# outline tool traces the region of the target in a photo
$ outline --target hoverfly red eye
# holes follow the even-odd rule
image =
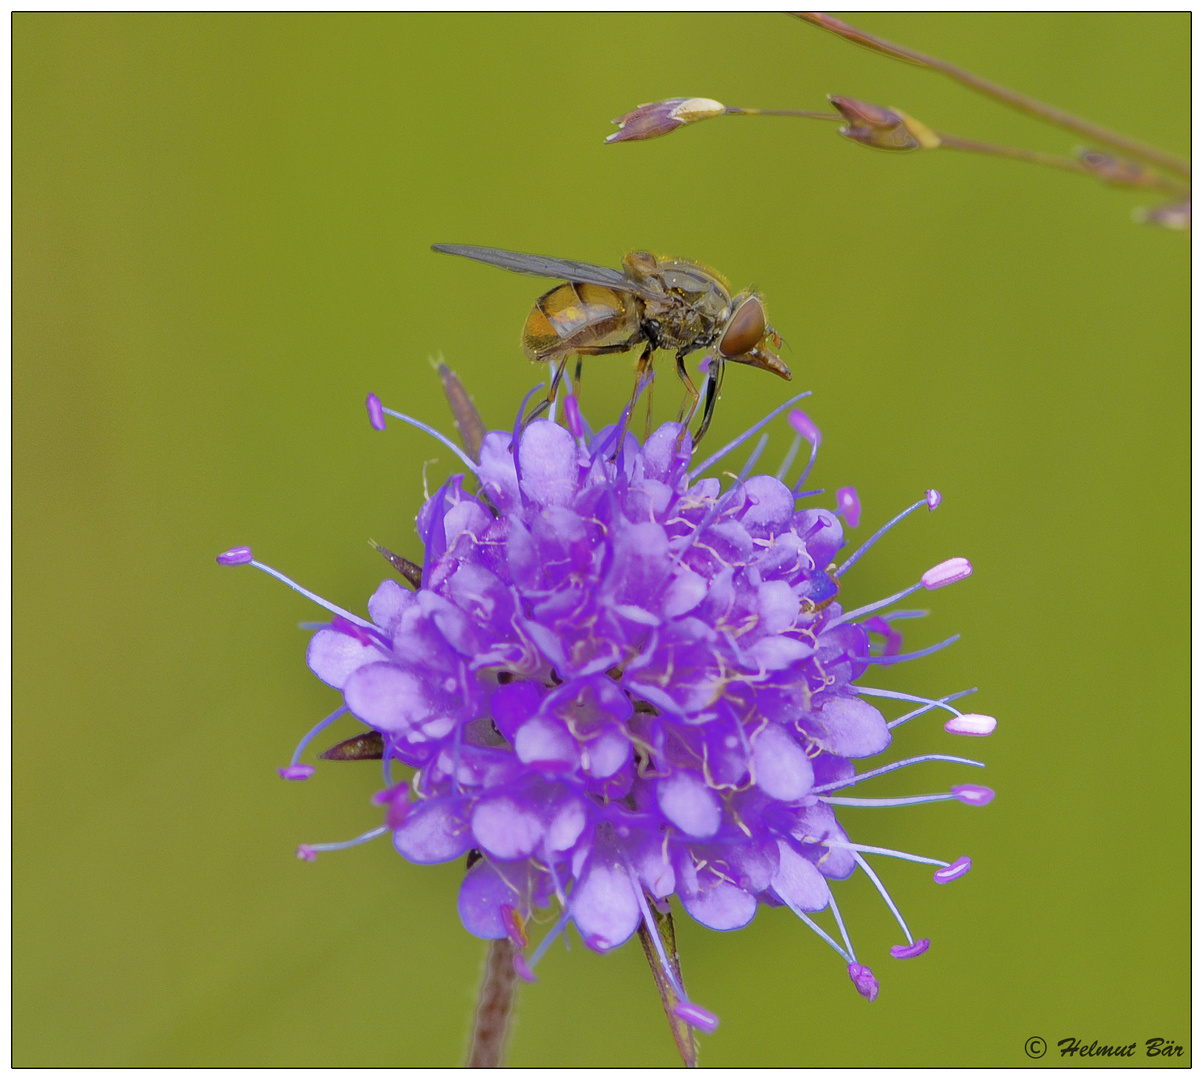
[[[732,358],[746,354],[762,340],[766,331],[766,319],[764,309],[758,297],[752,294],[736,310],[729,321],[718,345],[719,353],[726,358]]]

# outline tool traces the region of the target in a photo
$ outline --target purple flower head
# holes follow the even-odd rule
[[[567,427],[539,419],[517,431],[488,431],[473,458],[454,448],[468,471],[451,476],[421,507],[416,525],[425,553],[417,589],[386,579],[367,603],[369,620],[322,602],[334,615],[309,641],[308,667],[343,696],[343,705],[304,738],[282,776],[299,781],[309,775],[298,759],[309,738],[347,712],[364,724],[385,772],[384,824],[351,843],[389,833],[398,852],[414,863],[467,862],[457,908],[469,933],[526,947],[530,918],[550,908],[552,929],[515,965],[527,979],[554,938],[571,927],[596,952],[614,950],[644,926],[679,1001],[675,1016],[710,1031],[718,1019],[687,998],[665,954],[650,911],[675,895],[692,919],[721,932],[747,926],[761,905],[786,906],[840,956],[858,992],[872,1001],[878,981],[858,960],[830,886],[861,869],[880,892],[906,939],[892,954],[907,959],[923,952],[867,857],[888,856],[935,866],[942,882],[968,870],[968,859],[952,863],[851,840],[835,816],[842,805],[887,807],[940,799],[985,806],[993,793],[973,785],[899,798],[850,798],[848,788],[895,769],[932,761],[981,764],[941,753],[858,770],[858,761],[887,752],[893,727],[936,708],[952,715],[948,732],[985,735],[986,717],[963,717],[951,701],[872,688],[871,668],[908,659],[901,642],[899,598],[968,576],[967,560],[948,560],[893,597],[849,611],[841,604],[842,575],[885,531],[837,566],[845,541],[838,513],[850,518],[856,494],[842,488],[838,510],[802,505],[806,468],[791,488],[786,476],[802,436],[818,450],[818,429],[800,412],[789,418],[799,435],[778,475],[749,475],[752,462],[730,483],[704,473],[762,427],[763,422],[706,461],[693,466],[688,435],[666,423],[641,445],[622,422],[591,435],[573,399]],[[869,699],[907,702],[909,711],[889,721]],[[384,413],[403,419],[372,396],[368,404],[373,428],[384,429]],[[291,580],[235,549],[219,562],[249,561],[297,588]],[[303,859],[346,844],[304,846]],[[413,772],[407,783],[393,780],[397,764]]]

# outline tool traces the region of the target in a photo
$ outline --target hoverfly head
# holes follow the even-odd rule
[[[749,352],[764,339],[767,328],[767,321],[763,305],[758,295],[752,292],[746,292],[737,295],[732,301],[731,314],[724,328],[718,344],[718,350],[725,359],[735,359]]]
[[[768,325],[763,303],[756,292],[745,292],[736,296],[732,303],[732,311],[718,343],[719,354],[724,359],[769,371],[787,380],[791,378],[790,370],[766,343],[766,339],[779,349],[781,342],[779,335]]]

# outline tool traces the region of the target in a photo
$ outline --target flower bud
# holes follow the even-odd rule
[[[422,567],[411,561],[372,541],[373,546],[414,589],[420,589],[422,585]]]
[[[1178,203],[1170,203],[1151,208],[1139,208],[1133,212],[1134,219],[1140,222],[1155,225],[1175,230],[1189,231],[1191,223],[1191,205],[1189,201]]]
[[[945,723],[944,730],[951,734],[983,737],[992,734],[997,725],[996,718],[983,714],[958,714]]]
[[[1077,156],[1081,162],[1103,181],[1113,185],[1143,187],[1157,181],[1157,174],[1141,164],[1128,160],[1118,159],[1098,151],[1090,150],[1080,150]]]
[[[366,402],[370,423],[373,429],[378,431],[382,431],[386,430],[386,422],[381,401],[375,393],[370,393],[367,397]]]
[[[861,509],[856,489],[851,486],[837,489],[837,511],[844,519],[849,528],[855,529],[859,524]]]
[[[931,149],[941,145],[938,136],[927,126],[896,109],[888,108],[846,97],[834,95],[828,99],[848,122],[838,130],[842,136],[872,148],[891,151],[909,151],[919,149]]]
[[[872,972],[867,966],[856,963],[850,963],[847,970],[850,978],[857,990],[861,995],[871,1002],[877,997],[879,990],[879,984]]]
[[[790,411],[788,418],[790,425],[814,446],[821,445],[821,432],[806,413],[801,410],[795,409]]]
[[[471,398],[455,373],[444,363],[440,362],[436,368],[453,415],[455,426],[461,442],[474,462],[479,461],[480,449],[486,430],[485,426]],[[379,418],[383,426],[383,413]]]
[[[928,570],[921,578],[922,585],[929,590],[937,589],[964,579],[972,575],[972,567],[969,561],[962,557],[953,557]]]
[[[976,806],[983,806],[989,804],[996,796],[992,789],[978,785],[953,785],[950,790],[957,799],[967,805]]]
[[[378,731],[369,731],[348,738],[322,752],[319,756],[322,760],[341,761],[370,760],[383,760],[384,738]]]
[[[950,865],[936,870],[932,879],[938,884],[948,883],[968,873],[972,865],[971,859],[966,856],[961,856]]]
[[[709,1034],[716,1030],[720,1019],[709,1011],[691,1002],[680,1002],[673,1010],[674,1015],[691,1026],[705,1033]]]
[[[701,120],[724,114],[727,107],[712,99],[696,98],[674,98],[652,103],[643,104],[613,121],[621,129],[607,137],[606,142],[643,140],[666,135],[678,127]]]
[[[303,781],[308,779],[314,774],[315,770],[313,766],[305,764],[297,764],[277,769],[278,773],[283,779],[293,781]]]
[[[892,957],[896,959],[907,959],[914,958],[926,952],[930,946],[930,939],[921,938],[906,946],[899,945],[893,946],[889,950]]]

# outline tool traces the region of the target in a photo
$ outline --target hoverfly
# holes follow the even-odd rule
[[[760,296],[752,289],[733,295],[727,282],[713,270],[684,259],[661,258],[641,250],[624,255],[622,270],[486,247],[436,244],[434,251],[463,256],[521,273],[559,279],[563,282],[539,297],[526,320],[522,336],[523,351],[530,360],[557,363],[547,397],[527,418],[534,419],[553,403],[570,357],[577,356],[575,382],[579,390],[582,356],[628,352],[643,343],[632,401],[657,349],[675,349],[677,373],[688,393],[679,416],[688,426],[698,409],[700,395],[686,369],[684,358],[694,350],[712,349],[702,421],[694,438],[695,446],[709,429],[727,361],[758,367],[789,380],[791,372],[766,342],[780,349],[781,339],[769,325]],[[651,422],[651,397],[649,385],[648,430]]]

